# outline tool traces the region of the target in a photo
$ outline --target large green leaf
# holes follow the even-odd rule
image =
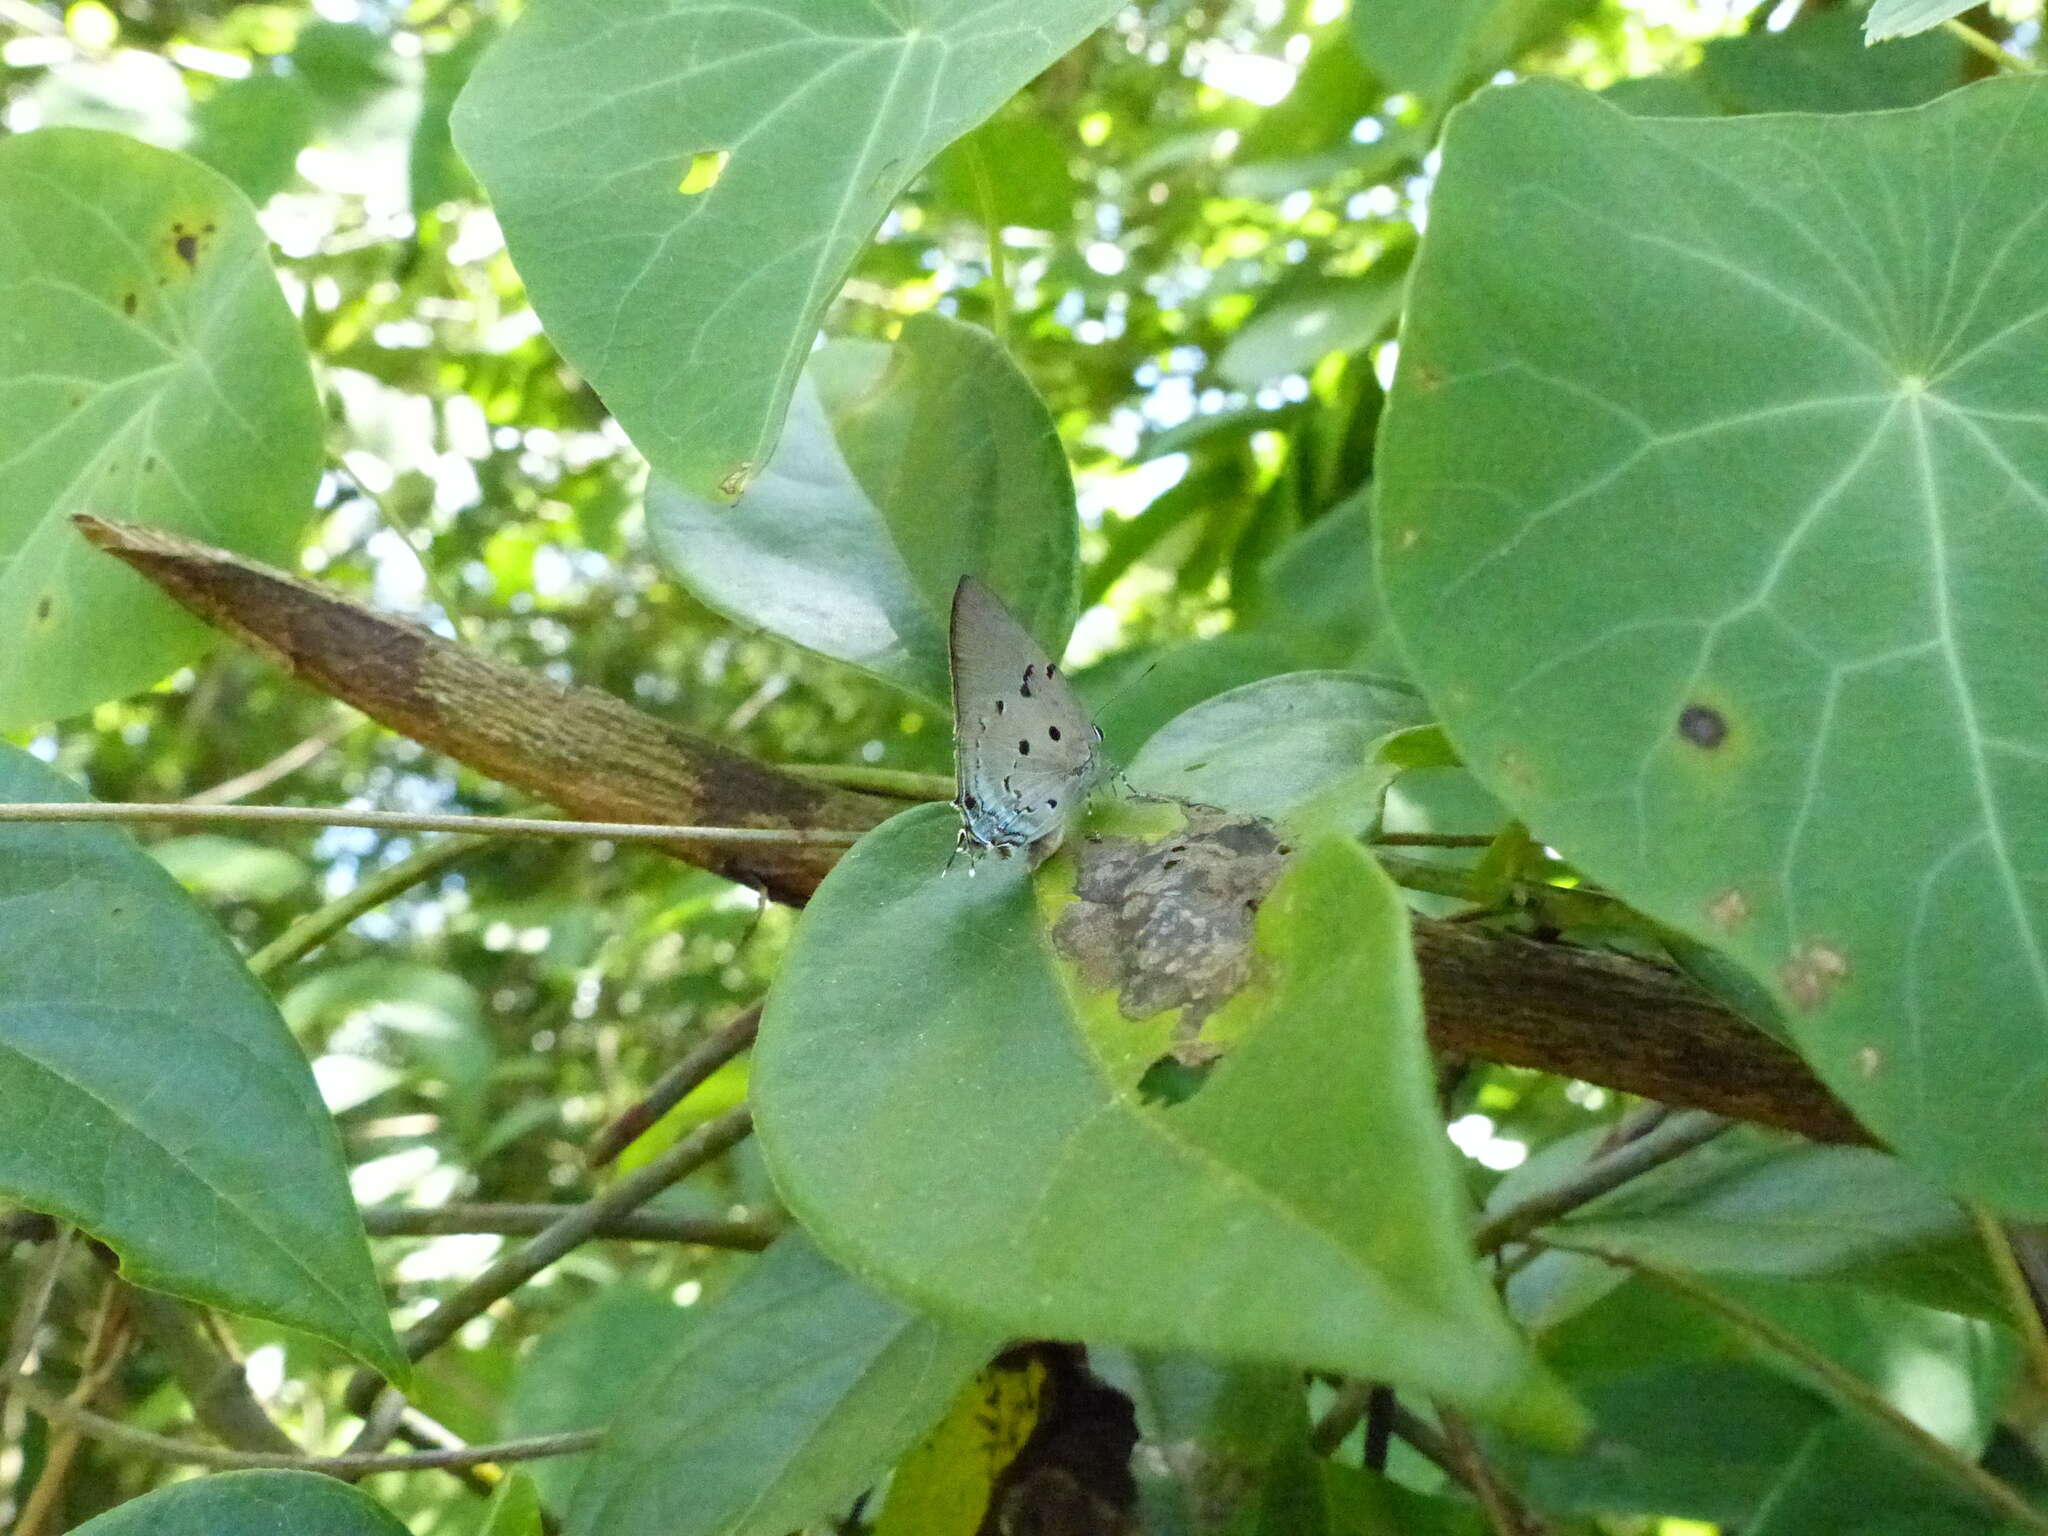
[[[799,1233],[782,1237],[708,1313],[617,1421],[580,1485],[568,1525],[571,1536],[643,1531],[676,1536],[778,1536],[850,1503],[941,1417],[954,1395],[1000,1346],[999,1336],[925,1319],[880,1296],[830,1263]]]
[[[493,198],[512,254],[553,341],[587,375],[656,469],[696,496],[731,498],[764,464],[824,311],[851,260],[904,186],[929,161],[1115,12],[1117,0],[759,0],[742,8],[720,0],[537,0],[482,62],[454,112],[455,140]]]
[[[320,456],[320,414],[299,332],[266,258],[264,240],[247,200],[223,177],[196,161],[118,135],[79,129],[49,129],[0,142],[0,489],[0,732],[43,722],[149,684],[206,648],[213,633],[123,565],[86,547],[68,521],[81,511],[173,528],[265,560],[285,559],[308,509]]]
[[[331,1338],[380,1370],[403,1370],[348,1183],[340,1143],[302,1055],[272,1005],[223,936],[167,874],[123,832],[101,827],[18,824],[0,830],[0,1043],[0,1194],[75,1223],[116,1251],[130,1280]],[[0,745],[0,800],[52,802],[79,799],[75,788],[17,750]]]
[[[367,1496],[332,1478],[305,1472],[261,1470],[218,1474],[164,1488],[130,1501],[75,1528],[77,1536],[280,1536],[405,1536],[406,1526]]]
[[[1415,93],[1431,104],[1442,104],[1465,86],[1510,63],[1527,48],[1557,31],[1571,18],[1589,8],[1586,0],[1362,0],[1351,9],[1354,34],[1367,63],[1392,86]]]
[[[1147,845],[1118,835],[1080,842],[1082,900],[1060,905],[1059,944],[1092,966],[1150,953],[1157,967],[1084,987],[1060,965],[1022,860],[985,862],[977,878],[942,876],[955,819],[945,806],[908,811],[865,839],[835,869],[813,899],[765,1014],[752,1077],[761,1139],[782,1195],[824,1247],[861,1273],[932,1308],[1028,1336],[1081,1337],[1355,1372],[1428,1391],[1538,1434],[1569,1436],[1575,1410],[1534,1366],[1471,1262],[1455,1163],[1436,1114],[1405,913],[1393,888],[1359,849],[1340,838],[1311,844],[1284,867],[1273,843],[1244,823]],[[1164,1107],[1147,1092],[1183,1007],[1205,1043],[1232,1042],[1194,1096]],[[1143,908],[1168,926],[1117,926]]]
[[[1028,380],[986,332],[933,314],[909,321],[895,345],[865,340],[834,341],[814,355],[792,406],[788,427],[765,470],[731,507],[654,482],[647,511],[658,556],[702,600],[740,623],[764,628],[943,704],[949,699],[947,628],[954,587],[962,573],[983,578],[1055,658],[1063,650],[1075,615],[1077,528],[1072,480],[1050,416]]]
[[[2001,79],[1905,113],[1647,121],[1548,81],[1484,93],[1452,122],[1381,451],[1378,522],[1383,592],[1415,669],[1467,763],[1543,840],[1646,912],[1730,952],[1771,990],[1805,1054],[1873,1129],[1926,1172],[2015,1211],[2048,1214],[2048,705],[2034,675],[2048,632],[2035,576],[2048,562],[2048,436],[2039,401],[2048,337],[2038,275],[2048,264],[2048,83]]]
[[[1757,30],[1741,36],[1714,40],[1705,47],[1695,78],[1726,110],[1738,112],[1853,111],[1920,105],[1961,84],[1967,52],[1959,41],[1945,34],[1930,35],[1876,49],[1866,46],[1854,9],[1840,8],[1807,14],[1781,32]]]

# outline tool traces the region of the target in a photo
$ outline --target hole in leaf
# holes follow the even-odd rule
[[[677,190],[683,196],[697,196],[709,191],[717,184],[731,158],[731,152],[727,150],[706,150],[693,155],[687,163]]]
[[[1216,1063],[1214,1058],[1193,1065],[1169,1053],[1156,1059],[1140,1078],[1137,1086],[1140,1103],[1167,1108],[1186,1102],[1203,1086]]]

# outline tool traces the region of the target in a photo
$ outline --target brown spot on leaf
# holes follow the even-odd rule
[[[199,246],[198,235],[191,233],[177,233],[173,242],[177,256],[189,267],[196,268]]]
[[[1732,887],[1713,898],[1706,907],[1706,914],[1713,925],[1723,931],[1732,931],[1746,921],[1752,912],[1748,900],[1741,890]]]
[[[40,622],[47,622],[51,615],[53,603],[51,595],[45,593],[37,602],[35,612],[36,619]]]
[[[1410,377],[1417,392],[1425,394],[1434,394],[1442,389],[1446,381],[1443,371],[1433,364],[1420,363],[1413,366],[1409,371]]]
[[[1839,949],[1825,943],[1810,942],[1800,948],[1781,969],[1781,980],[1785,994],[1794,1006],[1809,1012],[1827,1002],[1849,971],[1848,961]]]
[[[125,314],[132,316],[137,313],[139,305],[139,297],[135,292],[131,291],[124,294],[122,301],[122,307]]]
[[[1681,711],[1678,721],[1678,732],[1683,739],[1695,746],[1708,750],[1720,747],[1728,738],[1729,726],[1726,717],[1712,707],[1700,704],[1690,704]]]
[[[752,478],[755,467],[751,461],[742,461],[726,474],[718,483],[719,494],[729,500],[739,496]]]
[[[1180,1008],[1175,1054],[1191,1064],[1203,1056],[1195,1041],[1203,1020],[1247,984],[1253,969],[1253,925],[1257,910],[1285,863],[1282,846],[1270,823],[1190,806],[1185,833],[1168,846],[1112,836],[1083,844],[1077,853],[1076,900],[1065,909],[1053,931],[1054,944],[1077,965],[1089,985],[1116,990],[1123,1015],[1136,1020]]]

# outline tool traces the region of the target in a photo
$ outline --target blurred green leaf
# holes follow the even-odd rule
[[[306,865],[296,856],[274,848],[234,838],[206,833],[167,839],[149,846],[149,854],[189,891],[211,900],[260,902],[281,901],[306,887],[310,877]]]
[[[314,129],[314,105],[305,82],[296,75],[261,73],[223,83],[195,110],[191,154],[234,182],[259,207],[294,179],[298,154],[310,140]]]
[[[1278,821],[1290,827],[1361,831],[1377,819],[1381,792],[1396,770],[1375,761],[1375,744],[1387,735],[1421,723],[1427,714],[1419,695],[1351,672],[1297,672],[1246,684],[1198,704],[1151,735],[1126,771],[1138,789]]]
[[[935,1423],[955,1394],[999,1347],[996,1336],[923,1318],[878,1295],[824,1259],[800,1234],[781,1237],[733,1288],[708,1305],[692,1332],[631,1397],[578,1489],[567,1528],[571,1536],[659,1530],[670,1536],[780,1536],[848,1504]]]
[[[226,179],[196,161],[108,133],[49,128],[0,141],[0,202],[11,214],[0,237],[0,286],[36,299],[12,305],[0,334],[0,463],[0,731],[40,723],[149,684],[211,644],[213,633],[119,562],[88,549],[67,520],[78,512],[166,526],[271,562],[285,559],[307,512],[320,452],[320,421],[305,354],[248,202]]]
[[[999,226],[1065,231],[1073,220],[1080,190],[1069,166],[1067,141],[1041,116],[1026,111],[1005,111],[983,123],[943,151],[931,166],[936,201],[977,226],[991,218]]]
[[[62,1133],[0,1138],[0,1187],[11,1198],[74,1223],[115,1250],[132,1282],[282,1323],[325,1337],[387,1374],[403,1372],[348,1184],[340,1144],[305,1062],[273,1006],[219,931],[132,838],[113,828],[24,824],[0,829],[0,971],[9,978],[0,1009],[0,1098],[18,1126],[62,1127]],[[72,785],[14,748],[0,746],[0,801],[64,802],[81,798]]]
[[[1366,0],[1352,7],[1351,21],[1358,47],[1368,63],[1394,88],[1413,92],[1431,105],[1444,106],[1464,89],[1504,66],[1590,8],[1590,0]]]
[[[1361,276],[1319,278],[1293,284],[1276,292],[1231,339],[1217,362],[1218,373],[1229,383],[1249,389],[1290,374],[1308,374],[1325,355],[1368,347],[1391,333],[1400,312],[1404,293],[1405,262],[1386,259]]]
[[[1712,40],[1704,49],[1697,76],[1705,90],[1732,111],[1755,113],[1799,111],[1820,112],[1872,111],[1920,105],[1963,84],[1967,49],[1946,32],[1875,49],[1867,48],[1854,9],[1823,9],[1800,15],[1794,24],[1778,32],[1756,31],[1737,37]]]
[[[1405,915],[1392,888],[1364,853],[1338,839],[1313,843],[1258,907],[1256,980],[1226,1003],[1234,1044],[1194,1097],[1165,1110],[1142,1102],[1138,1077],[1172,1020],[1125,1020],[1107,996],[1084,1006],[1055,964],[1022,862],[991,863],[977,880],[940,878],[955,817],[937,805],[905,812],[842,859],[808,907],[785,969],[771,991],[753,1067],[759,1133],[784,1199],[822,1244],[924,1304],[1025,1336],[1082,1337],[1345,1371],[1425,1389],[1539,1435],[1569,1438],[1575,1410],[1530,1363],[1471,1263],[1452,1156],[1435,1110]],[[921,977],[927,1000],[907,1030],[900,1003],[903,976]]]
[[[2048,338],[2031,274],[2048,261],[2036,166],[2048,151],[2048,100],[2031,80],[1990,80],[1908,113],[1704,120],[1634,119],[1549,81],[1487,92],[1453,123],[1410,304],[1377,485],[1382,588],[1418,676],[1469,766],[1547,843],[1643,912],[1726,950],[1772,990],[1803,1052],[1857,1115],[1921,1171],[2014,1212],[2048,1212],[2037,1125],[2048,1112],[2048,983],[2039,931],[2048,919],[2048,714],[2038,690],[2014,684],[2014,659],[2048,648],[2048,614],[2010,574],[2048,551],[2036,511],[2048,498],[2048,459],[2031,417]],[[1588,294],[1625,281],[1627,305],[1564,303],[1521,280],[1532,267],[1578,273]],[[1576,146],[1566,165],[1539,149],[1563,135]],[[1946,169],[1954,152],[1971,166],[1965,195]]]
[[[1116,11],[1115,0],[936,0],[909,15],[855,0],[770,0],[741,11],[716,0],[618,0],[599,14],[565,0],[538,0],[484,60],[455,110],[455,140],[493,197],[512,254],[556,345],[588,376],[658,472],[698,498],[732,499],[766,463],[820,320],[847,267],[903,187],[935,156]],[[716,164],[715,182],[690,192],[692,170]]]
[[[1872,44],[1893,38],[1901,38],[1936,27],[1970,9],[1969,0],[1874,0],[1864,23],[1867,40]]]
[[[542,1507],[534,1476],[525,1469],[515,1467],[506,1474],[494,1492],[485,1511],[481,1536],[545,1536]]]
[[[630,1282],[608,1287],[552,1321],[516,1369],[504,1398],[499,1427],[506,1437],[546,1435],[608,1426],[643,1380],[683,1348],[701,1314],[715,1303],[686,1308]],[[596,1457],[593,1453],[534,1461],[531,1479],[550,1508],[567,1508],[578,1483]]]
[[[274,1536],[287,1531],[293,1536],[405,1536],[406,1526],[363,1494],[335,1479],[306,1472],[261,1470],[214,1474],[145,1494],[75,1528],[76,1536]]]
[[[947,632],[954,588],[961,574],[979,575],[1055,658],[1062,652],[1074,617],[1077,526],[1071,479],[1049,416],[1028,381],[987,333],[940,316],[911,320],[894,347],[867,341],[837,341],[816,355],[794,403],[789,429],[766,469],[731,507],[658,483],[649,490],[649,516],[657,552],[672,572],[708,604],[742,623],[766,628],[950,708]]]

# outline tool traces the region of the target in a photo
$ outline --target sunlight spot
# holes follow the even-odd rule
[[[672,1293],[672,1301],[679,1307],[689,1307],[695,1305],[702,1297],[703,1287],[701,1282],[693,1279],[679,1284]]]
[[[699,152],[690,158],[678,187],[678,192],[686,196],[695,196],[708,191],[717,184],[731,158],[731,152],[727,150],[708,150]]]
[[[1283,60],[1217,49],[1210,52],[1201,70],[1202,83],[1224,93],[1260,106],[1271,107],[1284,99],[1294,87],[1298,71]]]

